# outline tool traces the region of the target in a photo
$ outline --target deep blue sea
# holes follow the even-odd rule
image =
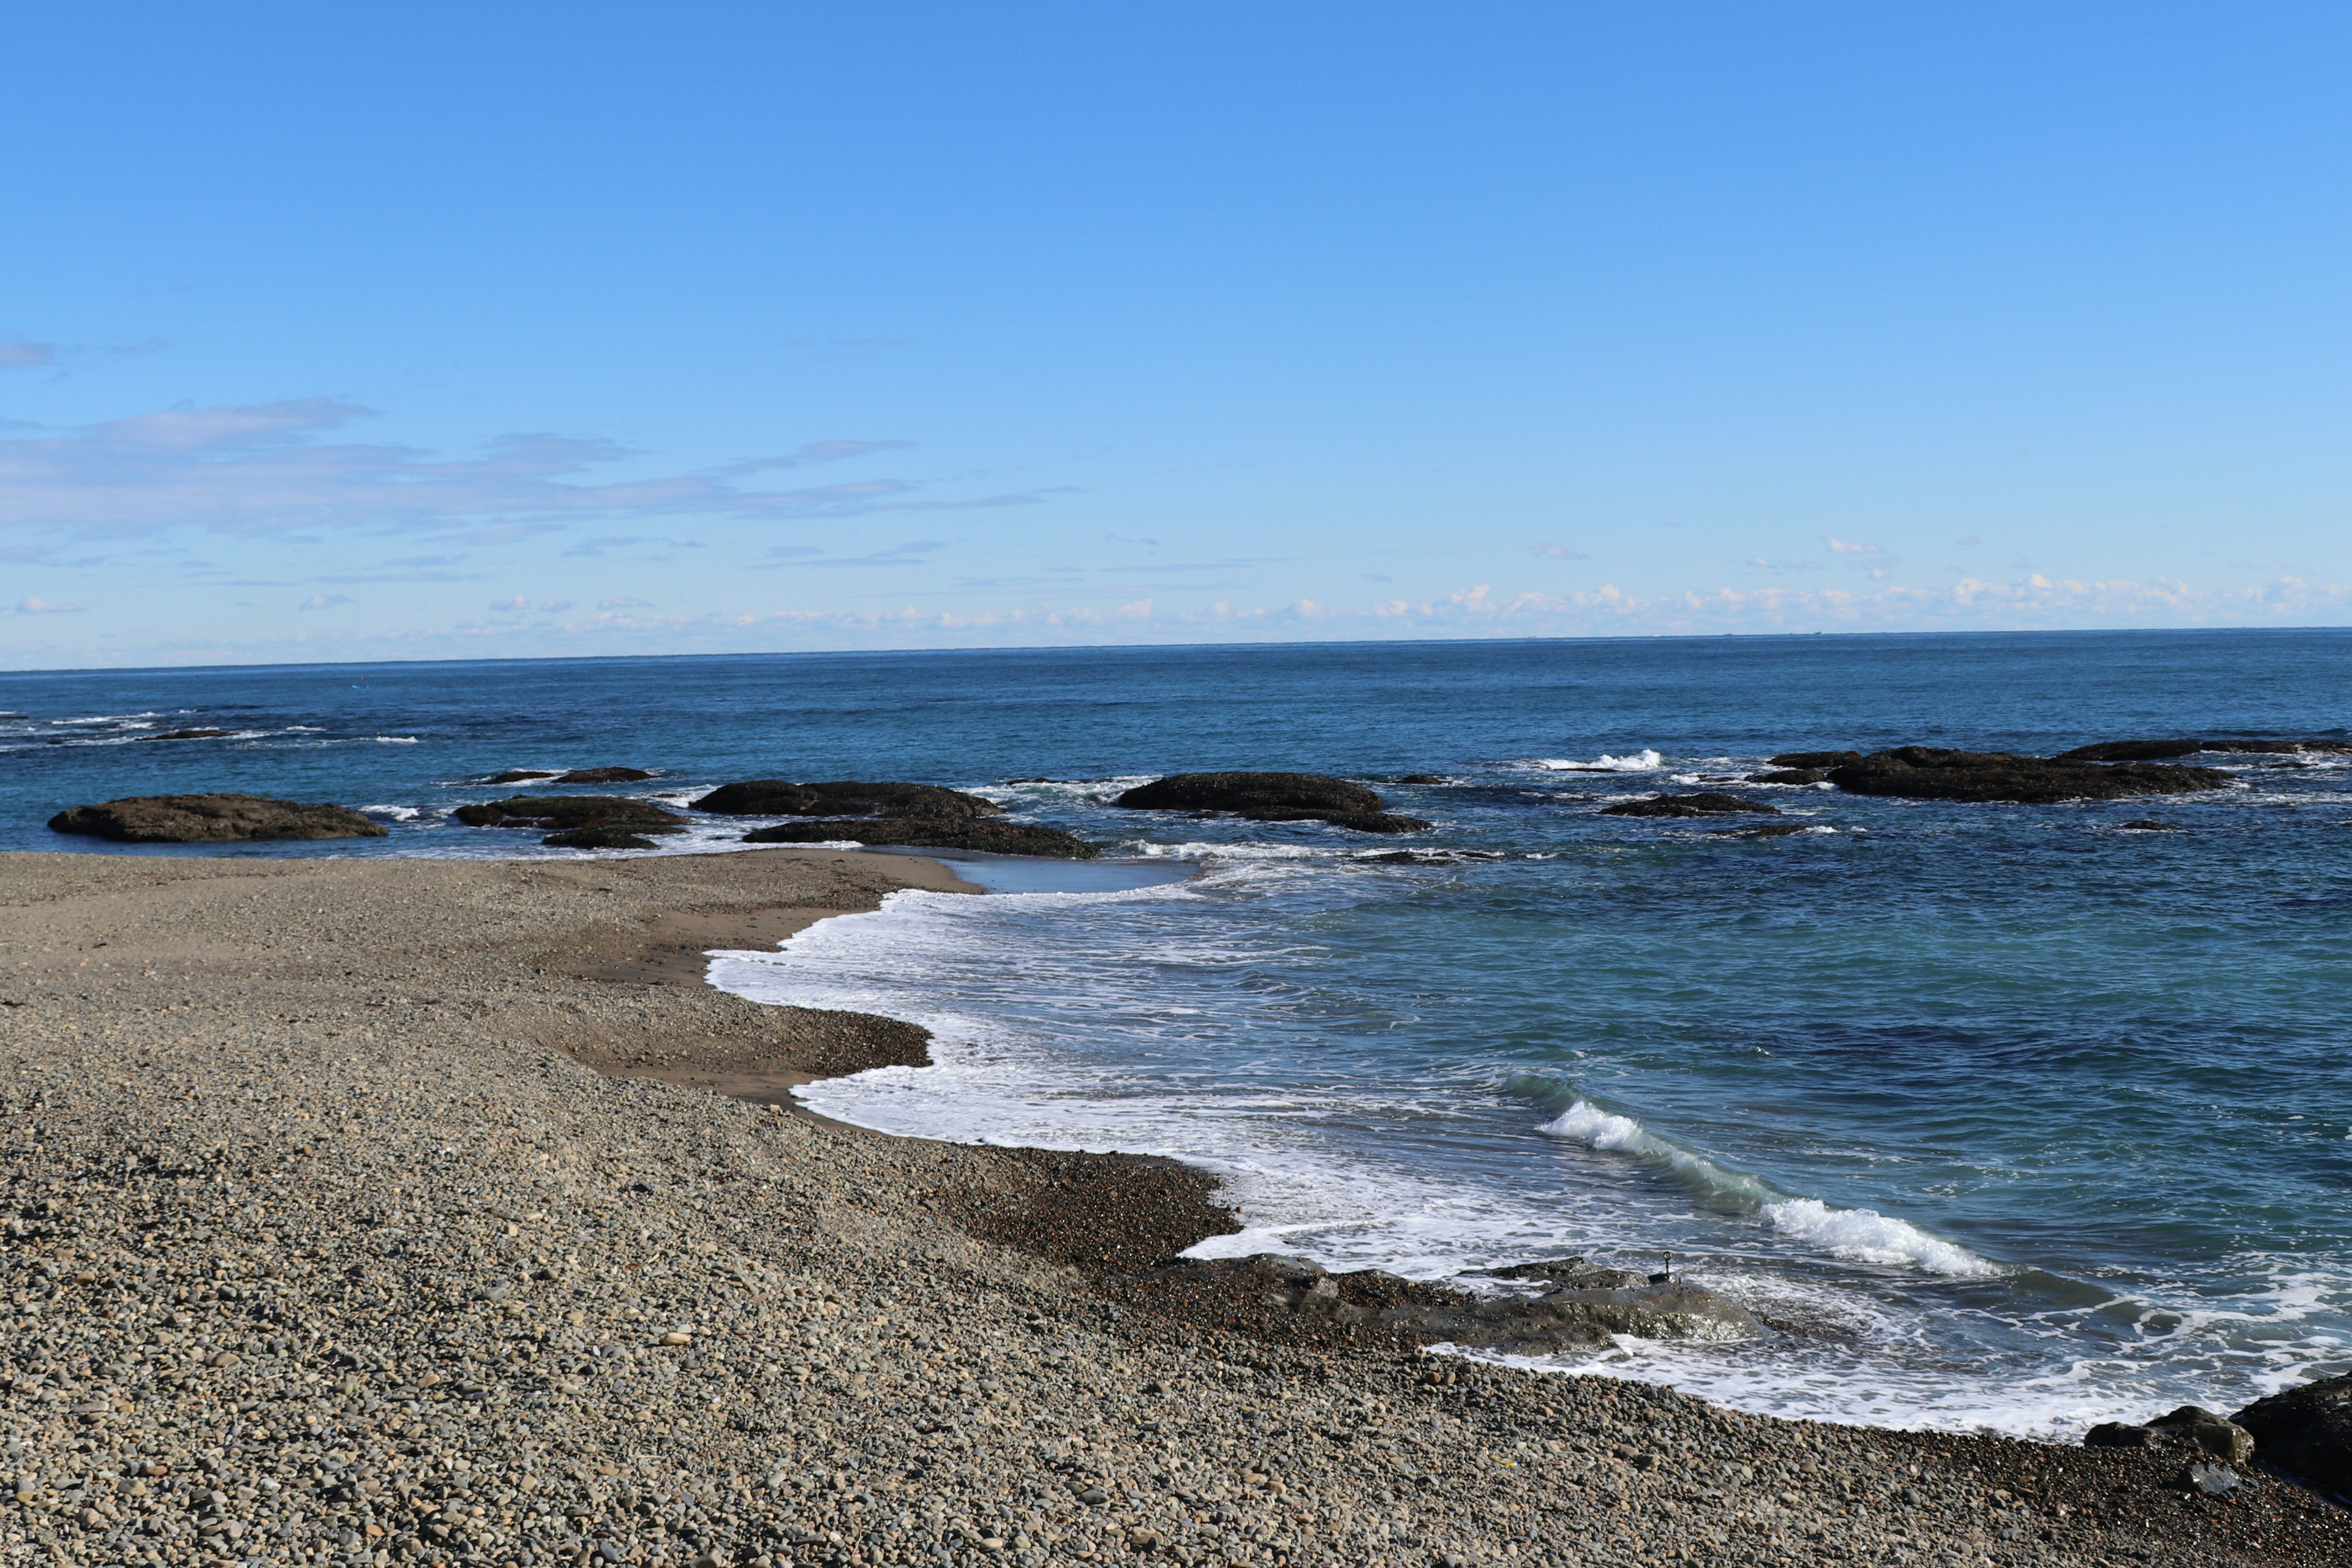
[[[969,789],[1140,858],[1199,862],[1199,877],[1115,890],[899,895],[881,912],[825,921],[776,952],[719,959],[712,979],[753,997],[876,1009],[930,1026],[940,1062],[814,1087],[818,1109],[874,1126],[937,1136],[1168,1152],[1226,1174],[1250,1229],[1203,1251],[1284,1250],[1429,1278],[1563,1252],[1652,1268],[1662,1254],[1776,1325],[1757,1342],[1686,1348],[1628,1342],[1570,1368],[1655,1378],[1755,1411],[2054,1436],[2190,1401],[2222,1408],[2352,1359],[2352,766],[2235,757],[2229,790],[2167,800],[2033,806],[1913,803],[1742,784],[1813,829],[1774,840],[1718,837],[1701,823],[1598,816],[1612,799],[1740,774],[1780,750],[1923,743],[2048,752],[2095,740],[2187,733],[2345,738],[2352,728],[2352,631],[2273,631],[1511,642],[415,664],[0,675],[0,847],[93,850],[41,826],[61,806],[131,794],[228,789],[360,805],[393,826],[383,841],[233,848],[236,854],[542,855],[532,836],[457,826],[447,816],[495,769],[630,764],[661,772],[642,792],[677,803],[731,778],[911,778]],[[1361,778],[1435,829],[1410,837],[1113,811],[1108,797],[1161,772],[1245,767],[1315,770]],[[751,823],[724,819],[662,852],[729,843]],[[1485,856],[1435,866],[1374,860],[1402,847]],[[141,739],[189,726],[232,731],[209,742]]]

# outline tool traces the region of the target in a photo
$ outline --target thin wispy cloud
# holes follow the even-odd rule
[[[18,340],[15,341],[0,341],[0,370],[44,367],[54,364],[57,359],[57,346],[49,343]]]
[[[1827,537],[1827,548],[1834,553],[1863,555],[1874,555],[1886,553],[1879,545],[1844,541],[1832,534]]]
[[[355,603],[349,595],[320,594],[301,602],[297,607],[302,611],[319,611],[331,609]]]
[[[374,411],[333,398],[313,397],[256,405],[188,406],[85,426],[11,431],[0,436],[0,528],[50,529],[87,537],[123,537],[184,526],[236,534],[277,535],[306,531],[434,531],[449,543],[501,544],[581,523],[700,516],[776,523],[834,519],[895,510],[952,510],[1034,504],[1051,491],[1008,492],[963,499],[931,495],[926,483],[884,476],[780,489],[747,482],[764,473],[904,448],[906,442],[828,440],[708,471],[599,482],[594,469],[642,455],[608,440],[536,433],[500,436],[476,456],[455,458],[404,445],[355,441],[349,433]]]
[[[1530,546],[1530,552],[1538,556],[1566,560],[1589,560],[1591,556],[1559,544],[1539,542]]]
[[[74,604],[46,599],[36,596],[28,596],[19,600],[15,606],[16,613],[26,615],[58,614],[73,614],[83,613],[83,606]]]

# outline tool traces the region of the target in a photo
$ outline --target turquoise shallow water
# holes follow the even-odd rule
[[[1431,1277],[1563,1250],[1677,1267],[1751,1303],[1777,1331],[1746,1346],[1621,1346],[1591,1369],[1657,1376],[1755,1409],[2053,1436],[2189,1400],[2226,1407],[2315,1370],[2352,1366],[2352,1107],[2343,1015],[2352,961],[2352,768],[2234,763],[2232,788],[2182,799],[2037,807],[1908,803],[1744,785],[1817,830],[1774,840],[1721,839],[1700,825],[1599,816],[1605,800],[1744,773],[1775,750],[1920,742],[2049,752],[2091,740],[2174,733],[2344,736],[2352,634],[2271,632],[1478,644],[604,661],[0,677],[0,845],[64,847],[37,824],[64,804],[160,789],[237,788],[366,805],[395,826],[388,840],[236,853],[554,854],[446,819],[495,768],[625,763],[665,770],[648,790],[679,798],[731,777],[915,777],[963,786],[1144,858],[1200,860],[1200,877],[1146,888],[914,896],[714,966],[714,980],[760,997],[873,1007],[931,1025],[941,1065],[817,1087],[827,1112],[906,1131],[1176,1152],[1226,1173],[1252,1228],[1219,1249],[1268,1246]],[[1162,772],[1224,765],[1440,775],[1444,784],[1377,786],[1437,827],[1409,845],[1492,857],[1420,866],[1371,859],[1401,847],[1328,829],[1115,812],[1118,787]],[[199,724],[233,730],[231,741],[146,742],[139,735]],[[717,843],[745,825],[711,822],[691,839]],[[2150,816],[2183,832],[2123,831]]]

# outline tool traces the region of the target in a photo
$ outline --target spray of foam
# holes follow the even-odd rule
[[[1534,759],[1532,766],[1553,771],[1573,771],[1654,772],[1664,766],[1663,755],[1653,748],[1624,756],[1604,754],[1593,760],[1568,759]]]
[[[1866,1208],[1836,1209],[1818,1199],[1780,1195],[1756,1177],[1727,1170],[1654,1135],[1632,1118],[1611,1112],[1580,1100],[1539,1131],[1601,1150],[1625,1153],[1663,1163],[1685,1179],[1757,1204],[1757,1216],[1772,1230],[1849,1261],[1910,1267],[1949,1278],[1985,1278],[2002,1272],[1997,1265],[1904,1221]]]

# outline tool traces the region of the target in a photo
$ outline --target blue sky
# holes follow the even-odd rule
[[[0,26],[0,667],[1299,638],[2352,622],[2352,12],[2321,7],[1360,5],[18,7]]]

